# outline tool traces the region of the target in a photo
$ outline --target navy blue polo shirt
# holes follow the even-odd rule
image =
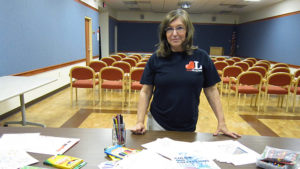
[[[195,49],[192,55],[188,55],[183,52],[174,52],[169,56],[164,58],[156,56],[156,53],[151,56],[146,66],[141,80],[141,84],[146,84],[153,85],[154,87],[153,99],[151,104],[150,111],[153,117],[161,126],[167,130],[176,131],[193,131],[195,130],[198,117],[198,109],[202,87],[203,88],[209,87],[219,82],[220,78],[213,63],[206,52],[200,49]]]

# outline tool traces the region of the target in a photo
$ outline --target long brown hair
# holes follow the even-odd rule
[[[186,38],[182,45],[183,50],[189,55],[192,55],[194,49],[197,49],[197,47],[193,45],[194,28],[189,16],[189,15],[185,10],[181,9],[176,9],[178,10],[173,10],[168,13],[163,20],[160,25],[159,41],[158,45],[157,43],[158,48],[156,52],[159,57],[166,57],[170,55],[171,54],[171,50],[170,45],[167,40],[166,34],[166,30],[165,30],[169,25],[172,22],[178,18],[180,18],[185,26],[186,30]]]

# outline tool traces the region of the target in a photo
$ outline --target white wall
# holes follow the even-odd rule
[[[271,6],[266,8],[262,9],[240,16],[240,23],[242,23],[257,20],[266,18],[270,17],[284,14],[297,11],[300,11],[300,0],[286,0],[282,2]]]
[[[102,57],[106,57],[109,56],[109,11],[106,9],[102,9],[104,10],[100,10],[99,15],[100,32],[101,36],[101,53]]]
[[[85,61],[80,63],[69,66],[62,68],[50,71],[36,75],[34,76],[41,77],[53,77],[58,79],[56,81],[36,89],[31,91],[24,94],[24,99],[26,104],[27,103],[31,101],[49,93],[53,91],[70,83],[69,70],[70,72],[71,67],[78,65],[85,65]],[[14,109],[20,106],[20,99],[17,95],[17,97],[15,97],[0,103],[0,107],[1,107],[0,111],[0,115],[1,115]],[[68,98],[67,98],[65,99],[70,99]]]

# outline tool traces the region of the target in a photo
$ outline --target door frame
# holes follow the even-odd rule
[[[86,59],[86,65],[88,66],[92,59],[93,59],[92,54],[92,50],[93,52],[92,47],[92,19],[88,17],[85,17],[85,49],[86,57],[85,55]]]

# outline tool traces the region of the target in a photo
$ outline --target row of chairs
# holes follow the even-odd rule
[[[70,69],[70,73],[71,95],[71,101],[73,104],[73,88],[75,88],[76,94],[76,102],[77,100],[77,88],[92,88],[93,105],[95,105],[94,89],[98,86],[98,92],[100,104],[102,100],[102,96],[101,89],[120,89],[122,92],[122,107],[124,107],[124,101],[126,101],[126,97],[125,92],[128,88],[129,92],[129,101],[130,99],[131,90],[139,90],[143,87],[139,82],[143,73],[144,68],[138,67],[130,68],[128,73],[125,72],[122,66],[118,67],[118,63],[121,65],[122,61],[118,62],[114,65],[116,66],[107,66],[105,62],[99,61],[94,61],[88,66],[76,66]],[[128,63],[123,65],[129,65]]]
[[[114,62],[119,61],[123,61],[128,63],[133,67],[145,67],[146,64],[149,58],[149,56],[145,56],[143,59],[142,56],[137,54],[128,56],[124,54],[120,54],[118,55],[110,55],[109,57],[105,57],[101,58],[101,61],[104,61],[107,65],[111,66]]]
[[[251,67],[245,71],[241,67],[237,65],[230,66],[226,66],[220,71],[222,82],[221,80],[220,91],[222,98],[223,88],[224,84],[228,84],[229,91],[228,98],[231,90],[235,90],[236,98],[238,93],[253,94],[257,94],[256,101],[257,103],[257,100],[261,94],[261,91],[257,89],[261,89],[265,97],[269,94],[274,94],[287,95],[287,104],[288,102],[288,98],[291,92],[294,94],[293,99],[293,112],[295,109],[295,103],[296,95],[299,95],[299,80],[297,80],[300,74],[300,70],[298,70],[292,75],[290,74],[290,70],[281,65],[279,64],[278,68],[275,64],[272,69],[268,73],[265,68],[261,66],[255,65]],[[249,82],[254,83],[255,80],[255,91],[253,87],[250,87],[254,85]],[[281,98],[281,105],[282,107],[283,97],[279,97]],[[240,83],[240,86],[236,86],[236,83]],[[266,109],[266,102],[264,105],[264,109]],[[286,110],[288,110],[288,105],[287,105]],[[280,81],[278,84],[276,80]],[[258,83],[260,80],[262,84]],[[230,83],[234,83],[233,85]]]

